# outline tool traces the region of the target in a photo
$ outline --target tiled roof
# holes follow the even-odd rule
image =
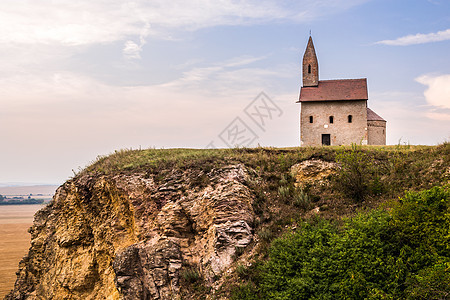
[[[385,120],[369,108],[367,108],[367,120],[370,121],[383,121],[387,122]]]
[[[318,86],[314,87],[302,87],[300,93],[299,102],[318,101],[329,101],[352,100],[368,100],[367,83],[366,77],[361,79],[354,79],[332,80],[323,80],[319,81]]]

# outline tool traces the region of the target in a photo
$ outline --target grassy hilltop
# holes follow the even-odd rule
[[[79,175],[83,174],[102,175],[143,171],[161,178],[166,174],[175,170],[196,169],[203,174],[196,179],[200,182],[207,179],[205,174],[214,168],[240,163],[254,172],[256,182],[249,183],[260,198],[257,204],[260,209],[266,204],[275,204],[290,207],[300,189],[294,187],[295,180],[292,176],[291,166],[306,160],[317,159],[329,162],[337,162],[340,168],[319,185],[309,184],[301,189],[307,192],[312,206],[325,206],[341,216],[358,208],[369,207],[376,207],[378,203],[403,196],[405,191],[418,191],[438,185],[446,185],[450,179],[450,144],[446,143],[437,146],[356,146],[285,148],[245,148],[223,149],[158,149],[136,150],[120,150],[108,156],[100,156],[91,165],[80,171]]]
[[[178,149],[121,150],[107,157],[100,157],[79,174],[104,175],[121,173],[126,174],[144,170],[162,181],[169,172],[190,169],[197,170],[195,181],[200,186],[208,184],[207,175],[212,169],[239,163],[252,172],[252,179],[247,184],[256,197],[252,207],[256,215],[254,227],[258,238],[251,251],[242,251],[236,259],[234,272],[222,278],[224,283],[217,293],[218,297],[238,299],[334,299],[338,298],[359,299],[365,298],[376,299],[447,299],[450,295],[450,214],[449,210],[450,196],[450,143],[435,146],[360,146],[301,148],[245,148],[208,150]],[[334,168],[319,179],[303,177],[299,180],[292,167],[306,161],[317,161],[334,164]],[[191,271],[183,274],[190,297],[201,298],[211,292],[197,271]]]

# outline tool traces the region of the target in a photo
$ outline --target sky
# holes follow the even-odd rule
[[[446,0],[205,0],[138,0],[134,1],[102,0],[54,1],[1,0],[0,9],[0,183],[60,184],[100,156],[122,149],[167,148],[220,148],[232,146],[269,146],[278,147],[299,146],[299,116],[300,106],[297,102],[301,83],[301,59],[311,32],[318,58],[320,79],[368,78],[369,106],[387,121],[387,144],[435,145],[450,140],[450,1]]]

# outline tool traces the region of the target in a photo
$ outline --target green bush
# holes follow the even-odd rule
[[[333,262],[330,255],[330,249],[329,244],[336,233],[336,228],[327,222],[321,220],[321,223],[314,225],[304,224],[300,230],[295,233],[290,233],[274,241],[269,251],[270,260],[263,266],[261,274],[260,285],[261,290],[264,299],[309,299],[315,295],[321,294],[326,295],[331,284],[330,280],[333,276],[329,273],[332,271]]]
[[[235,293],[240,293],[241,299],[254,299],[256,291],[262,299],[443,299],[449,296],[450,236],[450,215],[449,211],[450,197],[449,188],[436,187],[422,192],[408,193],[388,210],[379,209],[360,214],[348,220],[341,226],[326,220],[319,220],[313,224],[304,223],[296,232],[291,232],[273,241],[269,251],[269,259],[260,269],[256,278],[250,278],[251,282],[257,282],[257,286],[247,285],[241,289],[237,289]]]
[[[448,262],[437,263],[430,267],[422,270],[412,277],[408,285],[407,294],[409,299],[450,299],[450,261],[446,261]]]
[[[258,300],[262,299],[258,296],[255,285],[253,283],[249,282],[233,288],[232,293],[231,300],[244,300],[242,299],[249,300]]]
[[[336,160],[340,165],[340,170],[335,179],[335,187],[342,192],[346,196],[357,202],[362,202],[370,193],[377,194],[383,190],[382,184],[378,175],[379,171],[377,166],[374,162],[374,159],[367,153],[362,150],[360,146],[353,144],[350,151],[342,150],[336,154]]]

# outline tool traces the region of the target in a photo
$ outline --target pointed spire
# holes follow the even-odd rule
[[[313,42],[310,35],[308,42],[303,58],[303,86],[307,87],[310,86],[318,86],[319,78],[318,62]]]

